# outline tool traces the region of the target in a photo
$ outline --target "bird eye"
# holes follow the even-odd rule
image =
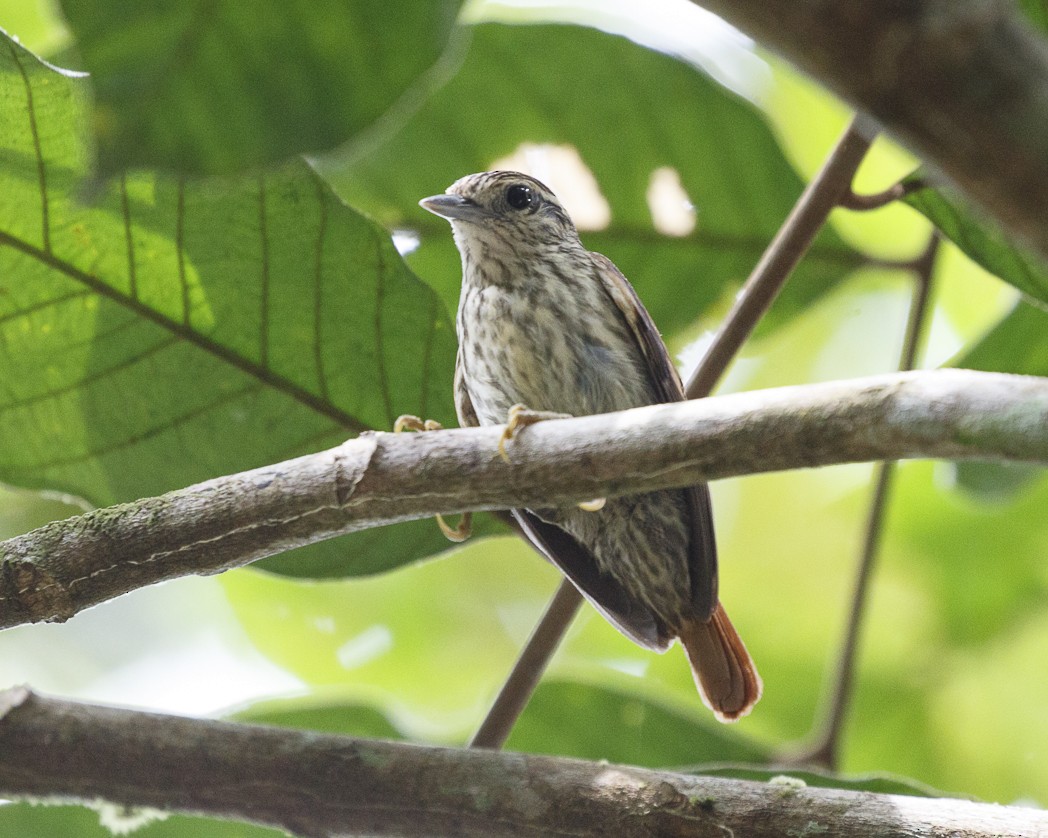
[[[532,205],[535,199],[535,197],[531,188],[522,184],[515,184],[508,187],[506,193],[506,200],[510,207],[518,210],[522,210]]]

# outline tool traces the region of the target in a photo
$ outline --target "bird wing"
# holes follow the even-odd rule
[[[462,360],[462,351],[460,346],[457,352],[454,378],[453,393],[456,411],[460,427],[479,427],[479,421],[465,382]]]
[[[630,598],[620,584],[607,575],[601,574],[593,554],[562,528],[541,520],[528,509],[515,509],[511,512],[521,529],[534,546],[562,571],[565,575],[602,615],[625,635],[639,645],[660,652],[667,650],[674,636],[653,614],[648,608]]]
[[[665,626],[659,625],[649,610],[640,606],[625,595],[623,589],[609,577],[600,574],[594,556],[565,530],[543,521],[526,509],[514,509],[508,523],[516,522],[522,533],[541,553],[564,573],[587,599],[620,631],[640,645],[658,651],[664,651],[672,639]],[[457,356],[454,386],[455,405],[460,427],[476,427],[480,424],[465,380],[460,349]]]
[[[655,325],[632,286],[611,260],[601,254],[590,252],[597,269],[596,275],[629,326],[645,360],[659,401],[666,403],[687,400],[683,384]],[[701,617],[708,618],[713,612],[718,600],[717,558],[710,496],[707,485],[701,484],[685,490],[691,513],[692,538],[690,543],[689,568],[692,602]]]

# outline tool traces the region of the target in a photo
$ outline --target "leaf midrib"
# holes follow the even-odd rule
[[[262,383],[280,392],[343,427],[346,431],[359,434],[374,428],[320,397],[259,363],[244,357],[228,347],[197,332],[186,324],[174,321],[138,301],[120,293],[104,282],[40,248],[0,230],[0,246],[8,246],[82,284],[94,292],[113,301],[189,343],[208,353]]]

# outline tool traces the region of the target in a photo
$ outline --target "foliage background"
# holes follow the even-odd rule
[[[330,407],[378,428],[402,410],[447,419],[450,372],[435,361],[432,380],[408,385],[419,333],[432,328],[439,348],[457,295],[458,265],[447,226],[416,208],[416,201],[535,142],[575,146],[611,211],[607,227],[583,233],[584,242],[612,257],[635,283],[684,367],[693,362],[741,282],[845,124],[847,111],[808,82],[684,3],[665,2],[663,16],[619,6],[469,4],[446,52],[401,48],[382,53],[392,79],[424,74],[421,87],[392,86],[359,126],[336,113],[354,142],[312,163],[361,219],[327,195],[328,223],[346,225],[346,258],[376,247],[389,256],[348,272],[362,284],[338,286],[339,264],[331,265],[331,293],[359,303],[370,271],[387,271],[394,302],[385,319],[386,359],[402,371],[374,383],[375,356],[353,353],[369,326],[353,306],[332,309],[337,354],[327,364],[328,386],[303,383],[294,352],[312,337],[289,327],[273,335],[272,356],[233,366],[258,384],[264,402],[287,393],[260,373],[287,359],[286,377],[321,400],[323,409],[250,408],[242,428],[220,413],[202,427],[179,421],[160,447],[125,446],[116,460],[84,454],[84,468],[30,475],[8,455],[0,495],[0,535],[7,537],[75,511],[64,499],[23,489],[74,490],[89,503],[110,503],[334,443],[349,432]],[[447,551],[429,521],[269,562],[278,575],[248,569],[141,590],[57,626],[24,627],[0,634],[0,680],[60,694],[189,713],[212,713],[367,734],[460,744],[475,727],[555,586],[557,575],[517,539],[496,536]],[[861,648],[856,696],[841,760],[846,773],[888,772],[993,801],[1045,803],[1048,767],[1048,628],[1045,506],[1048,484],[1041,473],[921,462],[900,466]],[[841,637],[869,491],[870,465],[725,480],[713,486],[726,604],[761,669],[766,695],[752,716],[728,730],[712,721],[700,705],[680,653],[654,656],[628,643],[588,608],[577,621],[509,743],[512,748],[661,766],[757,760],[797,744],[818,718],[822,688]],[[885,265],[922,251],[930,224],[912,208],[894,206],[869,214],[839,212],[721,389],[727,391],[857,376],[895,368],[910,294],[910,275]],[[87,125],[97,128],[103,164],[230,170],[330,145],[330,134],[290,132],[272,149],[247,149],[234,161],[191,155],[192,131],[171,157],[168,127],[136,133],[131,157],[105,114],[106,62],[150,53],[172,28],[121,28],[74,1],[63,7],[78,38],[50,4],[0,1],[0,26],[60,66],[88,66],[99,80],[93,123],[76,97],[70,100],[70,158],[86,170]],[[921,364],[934,367],[957,359],[984,368],[1041,373],[1044,316],[1014,291],[947,244],[936,265],[934,314]],[[59,430],[16,419],[10,402],[0,406],[5,448],[65,452],[82,437],[105,439],[114,418],[84,409],[89,389],[73,375],[74,402]],[[204,195],[189,215],[215,249],[226,242],[222,218],[236,231],[257,192],[258,175],[214,187],[187,181],[186,196]],[[185,393],[229,369],[209,356],[205,367],[174,363],[125,382],[128,415],[138,402],[172,412]],[[24,265],[4,261],[7,303],[1,316],[9,391],[33,387],[11,346],[58,352],[13,303]],[[655,231],[645,196],[653,171],[672,166],[698,211],[695,231],[680,238]],[[0,831],[23,835],[94,835],[98,817],[85,809],[0,806]],[[69,222],[100,232],[102,256],[76,251],[87,272],[106,278],[105,254],[124,243],[90,214],[115,199],[111,181],[96,197],[68,186]],[[289,208],[269,217],[271,240],[289,240],[269,267],[274,286],[295,273],[296,239],[315,229]],[[857,180],[860,191],[882,189],[917,166],[903,152],[880,140]],[[145,827],[142,835],[262,835],[265,830],[174,817]],[[212,313],[216,322],[251,322],[252,285],[246,280]],[[138,172],[125,179],[140,199],[181,188],[174,175]],[[960,217],[967,251],[1015,255],[1005,244],[978,244],[993,229]],[[195,103],[221,56],[203,51],[201,74],[170,94]],[[535,26],[540,21],[577,21],[688,53],[685,61],[594,28]],[[419,285],[368,218],[418,244],[406,259]],[[289,190],[314,176],[293,163],[264,178]],[[221,298],[205,283],[255,258],[224,254],[231,266],[199,273],[210,302]],[[230,130],[256,124],[271,106],[262,95],[257,113],[229,113]],[[139,93],[142,120],[162,120],[170,109]],[[302,120],[314,104],[308,76],[279,83],[299,86]],[[1014,285],[1036,295],[1038,262],[1024,279],[997,268]],[[0,177],[15,184],[19,161],[0,156]],[[157,267],[140,279],[161,289],[171,270]],[[377,47],[390,32],[379,26],[357,43]],[[532,152],[530,160],[557,175],[557,159]],[[317,32],[337,4],[303,11],[316,17]],[[324,579],[404,564],[392,573]],[[169,245],[169,229],[154,233],[158,253]],[[183,336],[174,342],[189,355],[200,346]],[[425,411],[414,402],[420,390],[433,393]],[[409,563],[439,550],[440,560]],[[350,382],[336,382],[343,362]]]

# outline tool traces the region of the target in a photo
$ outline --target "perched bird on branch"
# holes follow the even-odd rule
[[[507,424],[498,450],[506,458],[505,443],[526,424],[560,416],[596,414],[685,399],[684,389],[657,330],[629,282],[609,259],[582,246],[574,224],[553,193],[539,181],[517,172],[496,171],[464,176],[443,194],[423,199],[420,206],[449,220],[462,258],[463,278],[457,325],[459,344],[455,381],[456,410],[462,426]],[[513,515],[532,542],[551,559],[608,620],[636,643],[662,653],[678,637],[685,648],[702,699],[723,722],[746,715],[761,695],[761,683],[750,656],[718,600],[717,560],[709,491],[702,485],[589,502],[578,507],[513,510]]]

